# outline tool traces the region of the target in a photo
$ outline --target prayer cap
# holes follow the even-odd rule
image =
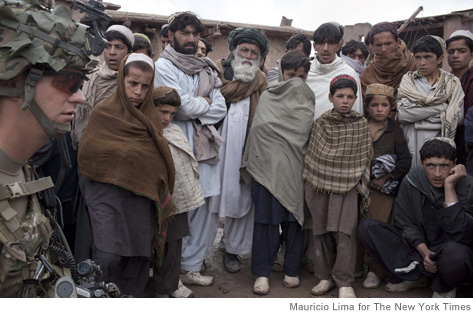
[[[245,28],[237,28],[230,33],[228,38],[229,48],[232,52],[239,44],[244,43],[248,43],[256,45],[259,47],[261,55],[264,58],[269,51],[269,41],[267,37],[259,31],[255,29]]]
[[[129,64],[130,62],[137,61],[142,61],[148,64],[154,71],[154,64],[152,59],[146,55],[142,53],[133,53],[129,55],[126,61],[125,65]]]
[[[430,138],[425,140],[424,144],[433,140],[436,140],[441,141],[447,143],[453,147],[456,148],[456,144],[453,139],[452,139],[445,137],[433,137],[435,138]]]
[[[128,44],[132,47],[134,46],[134,37],[132,32],[128,27],[121,25],[112,25],[107,29],[106,33],[110,31],[116,31],[120,33],[128,40]]]
[[[149,37],[144,34],[140,33],[133,33],[134,37],[140,37],[144,39],[151,45],[151,41],[150,41]]]
[[[351,76],[346,74],[342,74],[335,77],[331,80],[330,85],[331,86],[335,83],[341,80],[348,80],[354,82],[356,86],[357,84],[357,83],[355,79]]]
[[[457,30],[450,35],[449,39],[455,37],[460,36],[470,38],[473,42],[473,33],[471,31],[467,30]]]
[[[174,91],[176,91],[172,88],[167,86],[160,86],[153,89],[153,93],[152,96],[153,100],[160,99],[166,96],[170,93]]]
[[[366,92],[365,95],[384,95],[389,97],[394,98],[394,89],[391,87],[383,84],[375,83],[367,86]]]

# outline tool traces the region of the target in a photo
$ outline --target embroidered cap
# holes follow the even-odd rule
[[[367,86],[366,92],[365,95],[384,95],[389,97],[394,98],[394,89],[391,87],[383,84],[375,83]]]
[[[342,74],[335,77],[331,80],[330,85],[331,86],[336,82],[342,80],[349,80],[355,83],[356,87],[357,86],[357,82],[356,81],[352,76],[346,74]]]

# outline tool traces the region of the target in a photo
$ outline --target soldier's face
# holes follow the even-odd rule
[[[63,91],[66,87],[62,86],[59,90],[57,83],[61,78],[61,71],[56,75],[44,75],[38,82],[35,89],[35,100],[41,108],[49,120],[60,123],[71,123],[76,112],[77,105],[85,102],[84,95],[80,89],[73,89],[67,93]],[[75,84],[74,82],[69,82],[71,86]],[[67,70],[68,73],[74,71],[70,70]],[[62,82],[63,86],[66,83]],[[78,72],[76,73],[80,74],[82,73]]]

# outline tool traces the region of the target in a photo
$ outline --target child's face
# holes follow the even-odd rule
[[[351,110],[357,98],[353,89],[347,87],[345,88],[337,89],[334,94],[333,97],[330,93],[329,96],[329,100],[332,104],[333,102],[334,110],[337,112],[341,114],[348,114]]]
[[[416,66],[419,71],[419,73],[425,77],[428,77],[433,75],[438,71],[439,65],[442,61],[443,59],[443,55],[441,55],[438,59],[436,55],[436,54],[429,52],[419,52],[414,54]]]
[[[375,121],[378,122],[384,122],[388,117],[391,109],[391,105],[387,96],[383,95],[374,95],[369,104],[368,103],[368,107],[370,118],[370,119]]]
[[[178,109],[178,107],[177,106],[165,105],[160,105],[156,107],[156,110],[158,114],[161,119],[161,121],[163,128],[166,128],[172,121]]]
[[[292,78],[297,77],[298,77],[305,81],[307,77],[307,74],[303,66],[302,66],[297,69],[298,70],[292,69],[287,69],[283,70],[283,80],[286,81]]]

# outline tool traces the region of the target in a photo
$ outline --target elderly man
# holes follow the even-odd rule
[[[356,71],[347,64],[336,54],[339,50],[342,44],[342,35],[340,31],[340,27],[332,23],[324,23],[314,32],[313,39],[314,43],[313,46],[317,54],[311,66],[306,83],[311,87],[315,94],[316,98],[316,102],[314,116],[314,121],[325,112],[333,108],[333,106],[328,99],[330,83],[333,78],[341,74],[346,74],[352,76],[357,81],[358,91],[357,95],[361,95],[360,83]],[[363,114],[363,107],[362,98],[358,97],[353,107],[353,110]]]
[[[371,219],[362,220],[357,232],[358,237],[376,262],[382,267],[386,274],[388,282],[385,288],[388,292],[396,293],[405,292],[413,288],[428,285],[425,276],[432,279],[433,297],[455,297],[458,285],[472,276],[473,268],[473,178],[467,175],[464,165],[456,164],[456,151],[452,140],[445,138],[434,138],[423,145],[420,151],[422,165],[412,169],[402,182],[395,203],[394,214],[395,226]]]
[[[217,66],[209,59],[195,56],[199,39],[199,35],[204,29],[200,19],[190,12],[180,12],[170,16],[169,21],[169,34],[171,42],[165,49],[156,63],[155,86],[166,86],[176,89],[181,99],[181,105],[175,116],[175,122],[184,132],[187,137],[197,159],[200,177],[199,181],[206,199],[206,204],[193,211],[189,212],[189,225],[190,235],[183,239],[183,244],[181,266],[181,280],[184,284],[211,285],[214,277],[201,275],[200,271],[204,260],[211,248],[218,229],[218,214],[210,211],[208,205],[208,197],[220,195],[220,180],[218,162],[218,148],[212,146],[212,142],[201,134],[208,132],[211,138],[218,135],[213,125],[223,119],[226,114],[225,100],[220,92],[221,81],[218,76]]]
[[[267,86],[265,74],[259,69],[260,60],[265,57],[269,50],[269,42],[266,36],[254,29],[238,28],[229,34],[229,48],[231,52],[227,59],[219,61],[218,65],[223,76],[222,80],[223,84],[221,91],[227,103],[228,113],[219,130],[224,140],[220,153],[221,165],[221,195],[212,198],[210,208],[214,211],[219,213],[220,217],[225,218],[224,239],[225,252],[223,256],[224,267],[229,272],[238,272],[240,268],[238,255],[251,253],[252,244],[254,211],[251,199],[250,188],[240,181],[240,175],[239,171],[243,151],[254,114],[260,96]]]
[[[370,42],[376,57],[372,59],[360,76],[360,80],[362,84],[363,95],[368,85],[375,83],[379,83],[393,87],[396,92],[404,74],[408,72],[416,69],[414,57],[412,53],[407,48],[404,42],[398,36],[397,26],[393,23],[387,22],[382,22],[373,26],[369,34]]]

